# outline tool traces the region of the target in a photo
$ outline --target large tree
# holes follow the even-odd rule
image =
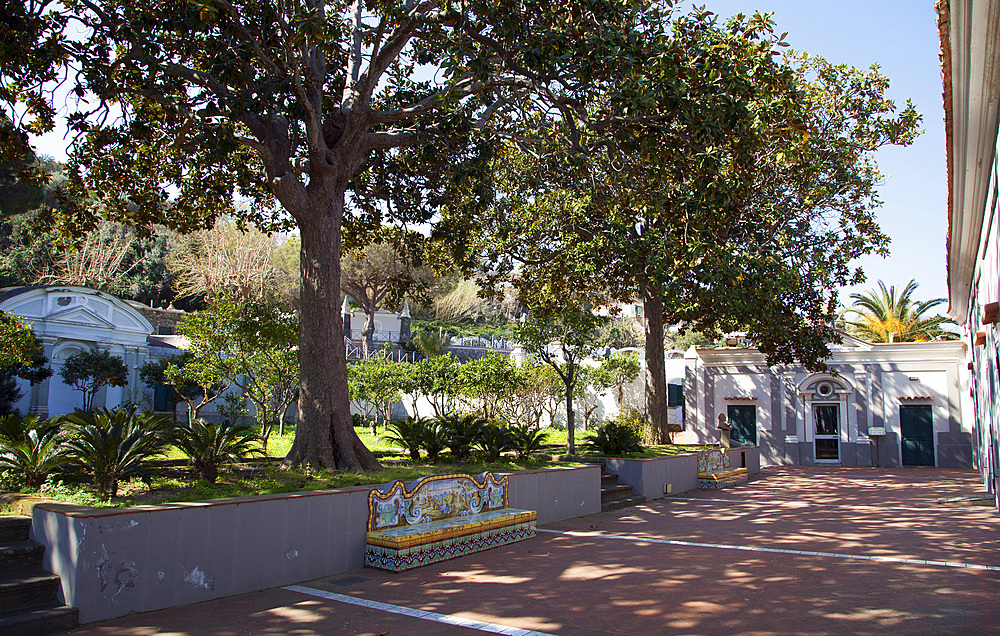
[[[231,214],[265,229],[297,225],[301,237],[300,356],[301,360],[300,423],[287,461],[334,468],[369,469],[379,464],[350,427],[345,352],[340,335],[338,305],[342,227],[363,238],[367,228],[387,220],[424,221],[437,206],[448,204],[452,185],[473,182],[490,159],[494,136],[515,122],[554,110],[568,115],[600,78],[618,72],[618,55],[629,46],[641,4],[625,0],[420,1],[309,0],[288,3],[269,0],[174,0],[151,3],[122,3],[109,0],[9,1],[5,5],[0,55],[3,70],[1,157],[24,152],[28,133],[53,127],[52,84],[59,77],[72,96],[68,120],[74,139],[66,201],[59,216],[67,230],[83,231],[96,217],[127,218],[139,226],[161,223],[183,231],[211,227],[219,215]]]
[[[836,334],[828,326],[828,312],[838,286],[859,279],[850,261],[870,251],[884,251],[887,241],[873,217],[880,177],[872,153],[886,144],[908,145],[915,136],[919,117],[909,104],[899,112],[885,94],[889,82],[877,72],[832,65],[818,58],[783,56],[769,15],[739,16],[723,24],[710,12],[696,10],[677,19],[670,30],[648,31],[641,59],[623,60],[624,75],[590,111],[588,120],[544,122],[530,135],[550,140],[545,148],[512,143],[495,183],[502,204],[484,224],[482,251],[495,277],[552,279],[556,270],[569,287],[600,272],[606,282],[606,292],[621,299],[641,299],[644,305],[647,403],[654,430],[662,442],[667,440],[667,391],[664,363],[664,324],[683,323],[701,331],[747,330],[772,363],[798,361],[819,368]]]

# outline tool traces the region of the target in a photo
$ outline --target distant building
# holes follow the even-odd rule
[[[972,420],[974,463],[1000,507],[1000,336],[997,325],[1000,290],[1000,219],[998,215],[1000,168],[998,161],[998,134],[1000,115],[1000,0],[942,0],[938,4],[942,54],[949,193],[948,212],[949,226],[947,255],[950,313],[962,327],[963,338],[970,348],[967,365],[971,373],[971,393],[974,407]]]
[[[152,409],[153,392],[145,386],[139,378],[138,369],[149,360],[178,351],[155,337],[153,325],[136,304],[87,287],[60,285],[9,288],[0,293],[0,310],[16,314],[32,327],[54,372],[50,378],[34,386],[22,381],[23,398],[15,407],[21,412],[47,417],[71,412],[82,404],[82,393],[60,381],[59,372],[66,359],[75,353],[92,348],[108,352],[123,359],[128,369],[127,386],[105,388],[96,397],[94,407],[114,408],[125,402],[132,402]],[[142,306],[151,312],[156,310]]]
[[[693,348],[687,352],[685,386],[686,413],[685,441],[719,443],[718,416],[723,413],[734,428],[731,434],[734,444],[759,446],[762,464],[873,466],[923,465],[945,467],[971,467],[973,462],[969,396],[965,366],[966,346],[957,340],[917,343],[873,344],[845,335],[843,344],[831,346],[827,372],[811,372],[799,365],[768,366],[764,355],[756,349],[744,347]]]

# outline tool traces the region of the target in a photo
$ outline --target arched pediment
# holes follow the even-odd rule
[[[69,285],[48,285],[14,289],[0,296],[0,310],[16,314],[33,324],[37,334],[58,338],[93,340],[99,336],[101,342],[135,345],[145,344],[147,338],[154,330],[152,325],[144,315],[128,303],[114,296],[91,288]]]
[[[829,373],[814,373],[802,380],[797,387],[798,393],[804,395],[812,395],[819,398],[834,398],[853,393],[856,388],[853,382],[845,376]]]

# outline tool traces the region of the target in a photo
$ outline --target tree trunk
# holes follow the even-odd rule
[[[366,304],[365,309],[366,321],[362,332],[363,350],[363,356],[366,358],[371,355],[374,348],[375,316],[376,308],[372,305]],[[338,262],[338,271],[339,269],[339,260]],[[339,279],[339,270],[338,277]]]
[[[668,427],[667,390],[665,367],[664,344],[663,304],[659,296],[658,291],[648,284],[642,284],[640,288],[644,306],[645,342],[645,360],[646,374],[645,383],[646,403],[655,444],[669,443]]]
[[[573,387],[571,383],[566,383],[566,400],[567,424],[568,454],[572,455],[575,451],[575,428],[572,391]]]
[[[310,184],[309,208],[298,215],[301,240],[300,345],[300,389],[298,401],[299,420],[293,443],[282,466],[309,465],[316,468],[359,470],[375,470],[381,467],[372,452],[364,446],[354,431],[351,421],[346,366],[346,352],[339,311],[340,291],[341,226],[347,179],[343,178],[335,188],[323,189],[315,183]]]

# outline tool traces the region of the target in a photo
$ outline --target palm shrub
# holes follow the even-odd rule
[[[9,473],[19,482],[33,488],[39,488],[45,481],[47,476],[55,472],[68,462],[65,444],[65,436],[52,420],[42,421],[37,416],[27,417],[23,421],[15,416],[7,416],[0,424],[0,473]]]
[[[407,450],[412,461],[420,461],[420,449],[424,439],[424,430],[428,422],[428,418],[417,418],[409,417],[390,423],[385,429],[382,436],[387,442],[400,446]]]
[[[487,423],[483,419],[474,414],[453,414],[437,418],[446,431],[447,437],[447,445],[454,457],[459,460],[465,459],[469,456],[482,428]]]
[[[448,445],[448,433],[446,429],[439,421],[431,420],[426,423],[422,430],[420,448],[426,452],[429,460],[433,462],[437,461],[440,454]]]
[[[499,459],[502,453],[512,448],[512,442],[510,434],[506,428],[495,423],[489,423],[482,426],[474,445],[484,453],[487,461],[495,461]]]
[[[86,412],[79,410],[63,417],[68,437],[66,444],[67,454],[73,463],[77,464],[86,472],[93,475],[102,494],[111,497],[117,496],[119,481],[143,473],[150,458],[161,452],[169,442],[173,423],[169,416],[137,411],[133,406],[113,411],[102,409]]]
[[[172,436],[172,443],[190,460],[198,474],[207,481],[214,483],[217,479],[220,467],[227,464],[241,461],[251,454],[256,453],[263,454],[261,447],[261,439],[253,427],[245,424],[237,424],[225,419],[221,424],[210,423],[199,418],[189,422],[177,424]]]
[[[618,455],[641,451],[642,447],[642,439],[640,434],[635,428],[621,418],[617,418],[597,428],[589,443],[600,453],[604,455]]]
[[[520,423],[522,424],[511,425],[508,429],[511,447],[516,451],[519,458],[523,459],[527,458],[533,453],[539,452],[547,441],[548,437],[548,433],[528,423]]]

